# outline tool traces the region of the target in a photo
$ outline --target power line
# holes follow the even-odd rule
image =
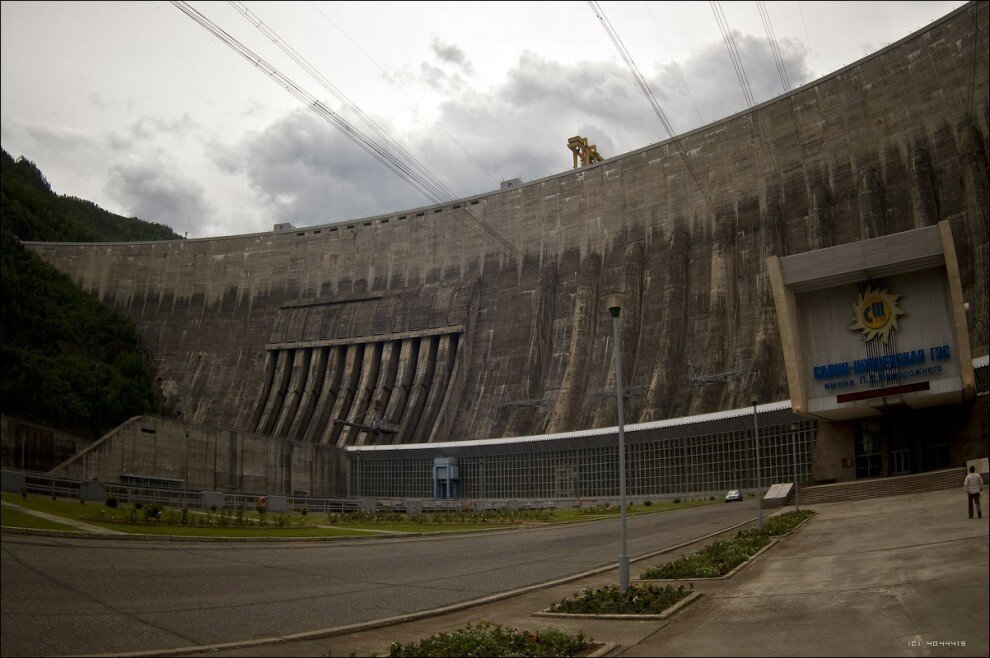
[[[771,20],[765,4],[762,0],[757,0],[756,3],[762,21],[781,82],[785,93],[791,90],[791,86],[786,71],[777,39],[774,33]]]
[[[755,98],[733,36],[719,2],[711,0],[710,4],[721,34],[746,102],[748,108],[756,105]]]
[[[330,123],[348,138],[392,171],[434,204],[445,204],[455,200],[453,194],[434,177],[424,177],[404,161],[376,143],[289,78],[242,43],[183,1],[172,0],[172,4],[244,58],[295,97],[313,112]],[[518,259],[521,267],[527,267],[524,253],[484,222],[465,209],[452,209],[452,214],[474,228]],[[538,274],[541,268],[529,264]]]
[[[800,0],[797,4],[804,29],[806,41],[808,48],[808,54],[811,61],[813,77],[817,77],[816,67],[814,62],[812,46],[811,46],[806,23]]]
[[[336,29],[373,64],[379,69],[384,77],[395,86],[419,109],[419,104],[416,99],[373,58],[342,28],[325,13],[311,0],[310,5],[327,21]],[[499,178],[479,161],[452,135],[439,123],[435,126],[448,137],[475,165],[489,176],[494,183],[500,183]]]
[[[295,62],[299,65],[370,129],[386,147],[392,150],[394,156],[408,162],[423,180],[428,182],[435,189],[450,193],[441,181],[390,136],[385,130],[324,76],[301,55],[287,43],[240,1],[228,2],[243,16]]]
[[[684,159],[685,165],[714,216],[716,212],[714,203],[708,191],[701,180],[681,142],[676,136],[666,115],[629,52],[596,0],[588,0],[589,5],[613,42],[640,88],[643,92],[665,130]]]
[[[684,77],[682,70],[667,43],[653,14],[645,0],[643,4],[655,27],[660,40],[667,52],[682,84],[702,124],[707,123]]]
[[[710,4],[741,88],[749,109],[755,107],[756,101],[732,32],[722,10],[721,3],[716,0],[711,0]],[[779,188],[782,182],[779,168],[771,148],[771,142],[758,116],[754,113],[750,113],[750,119],[757,134],[757,139],[766,159],[770,175]]]

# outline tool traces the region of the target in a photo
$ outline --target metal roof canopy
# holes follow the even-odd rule
[[[541,453],[616,445],[618,426],[600,429],[512,438],[397,445],[351,446],[346,448],[348,456],[364,456],[378,458],[422,458],[444,455],[470,456],[504,454]],[[624,426],[627,443],[633,444],[718,434],[735,431],[752,431],[752,406],[734,410]],[[809,422],[807,418],[798,416],[791,411],[791,402],[787,400],[757,406],[760,427],[780,426],[784,424]]]

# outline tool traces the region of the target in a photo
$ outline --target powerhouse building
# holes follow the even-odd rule
[[[988,3],[969,3],[931,25],[843,69],[770,101],[686,134],[584,167],[445,204],[326,225],[218,238],[127,244],[30,244],[37,253],[103,302],[131,318],[157,364],[159,385],[171,419],[136,419],[61,467],[61,471],[113,480],[123,473],[182,478],[190,487],[388,497],[577,497],[614,495],[616,413],[612,334],[601,294],[618,289],[629,294],[620,321],[631,491],[643,496],[752,487],[755,431],[760,431],[764,482],[846,480],[937,469],[988,456],[986,387],[988,244]],[[513,246],[507,250],[477,226],[492,228]]]

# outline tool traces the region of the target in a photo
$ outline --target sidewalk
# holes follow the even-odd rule
[[[990,632],[986,621],[990,612],[990,554],[988,550],[988,518],[968,520],[961,489],[810,507],[819,513],[794,535],[784,539],[730,579],[696,584],[703,597],[681,612],[664,621],[616,621],[532,617],[534,613],[584,587],[596,587],[617,581],[613,572],[426,619],[331,637],[267,644],[233,650],[215,650],[203,655],[357,656],[386,655],[390,642],[415,642],[436,633],[452,631],[481,620],[532,630],[554,627],[583,632],[597,641],[617,645],[608,656],[691,655],[786,656],[803,655],[987,656],[990,651]],[[633,579],[649,566],[697,549],[698,545],[631,565]]]
[[[126,534],[121,532],[75,520],[46,513],[4,501],[0,501],[0,505],[9,509],[15,510],[67,526],[73,527],[83,532],[101,534],[121,535]]]

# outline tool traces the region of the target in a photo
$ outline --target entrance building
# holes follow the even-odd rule
[[[977,390],[969,337],[969,305],[963,296],[950,226],[944,221],[937,225],[781,258],[767,258],[794,413],[817,420],[819,428],[812,478],[819,481],[840,480],[907,474],[940,469],[986,456],[987,404],[974,403]]]

